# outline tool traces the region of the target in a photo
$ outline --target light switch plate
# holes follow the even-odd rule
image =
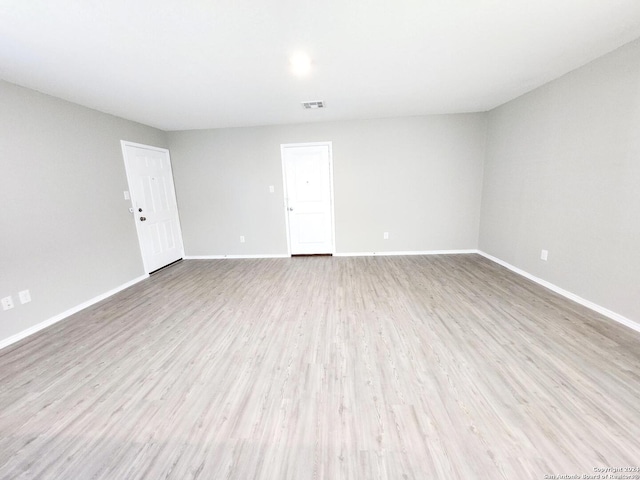
[[[128,191],[124,191],[124,199],[126,200],[130,200],[130,192]]]
[[[273,185],[270,185],[269,187],[269,191],[270,193],[274,193],[275,189]]]
[[[20,291],[18,295],[21,303],[24,304],[31,302],[31,298],[29,290],[22,290],[24,291]]]

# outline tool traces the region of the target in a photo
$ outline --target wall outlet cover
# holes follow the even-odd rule
[[[541,254],[540,256],[541,260],[546,261],[548,260],[548,250],[541,250]]]
[[[3,310],[8,310],[14,308],[14,304],[11,296],[9,296],[1,299],[1,302]]]

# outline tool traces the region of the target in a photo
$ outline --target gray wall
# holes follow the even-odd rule
[[[174,132],[168,133],[186,251],[187,255],[260,254],[287,254],[280,144],[322,141],[333,141],[336,248],[338,253],[456,249],[477,249],[486,127],[485,114],[463,114],[314,124]],[[275,185],[275,194],[269,194],[268,185]],[[246,244],[239,243],[239,235],[246,236]],[[390,240],[383,240],[384,231],[390,232]]]
[[[636,321],[640,320],[640,41],[636,41],[526,95],[492,111],[489,117],[480,235],[480,249],[569,291]],[[549,249],[548,263],[540,260],[540,249]]]
[[[144,274],[135,229],[121,192],[128,188],[120,146],[121,139],[170,148],[187,255],[286,254],[280,143],[333,141],[337,251],[343,253],[477,248],[633,320],[640,317],[640,43],[635,42],[489,113],[166,133],[0,81],[0,256],[0,297],[12,294],[17,308],[0,312],[0,339],[6,338]],[[16,292],[30,288],[34,302],[20,306]],[[548,263],[538,259],[542,248],[550,250]],[[382,240],[383,231],[391,232],[390,240]],[[246,244],[239,244],[239,235],[246,235]],[[269,194],[268,185],[275,185],[276,193]]]
[[[11,294],[17,306],[12,310],[0,311],[0,339],[7,338],[144,274],[135,228],[122,192],[128,189],[120,144],[121,139],[166,147],[164,132],[95,111],[4,82],[0,82],[0,268],[0,298]],[[19,305],[17,292],[29,288],[33,299],[32,303]]]

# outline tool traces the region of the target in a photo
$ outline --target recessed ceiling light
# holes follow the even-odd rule
[[[290,61],[292,72],[296,75],[301,76],[305,75],[309,73],[311,69],[311,60],[308,55],[302,52],[298,52],[291,55]]]

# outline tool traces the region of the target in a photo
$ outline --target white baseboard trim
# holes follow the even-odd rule
[[[149,278],[149,274],[145,274],[95,297],[44,321],[33,326],[5,339],[0,340],[0,350],[27,337],[66,318],[111,296],[145,279]]]
[[[482,251],[477,251],[480,255],[530,280],[569,299],[609,318],[634,330],[640,332],[640,324],[632,320],[592,302],[547,281],[530,274],[527,272]]]
[[[186,260],[206,260],[229,259],[253,259],[276,258],[290,258],[290,255],[286,254],[257,254],[255,255],[188,255],[183,258]]]
[[[427,255],[439,255],[462,254],[480,253],[477,249],[467,249],[465,250],[440,250],[418,251],[394,251],[372,252],[355,252],[335,253],[334,256],[347,257],[374,256],[396,256]]]
[[[479,253],[478,249],[466,249],[464,250],[440,250],[418,251],[396,251],[374,252],[348,252],[334,253],[333,256],[340,257],[377,256],[391,256],[414,255],[435,255],[458,254],[466,254]],[[254,255],[190,255],[184,256],[184,260],[207,260],[230,259],[250,259],[273,258],[291,258],[290,254],[258,254]]]

